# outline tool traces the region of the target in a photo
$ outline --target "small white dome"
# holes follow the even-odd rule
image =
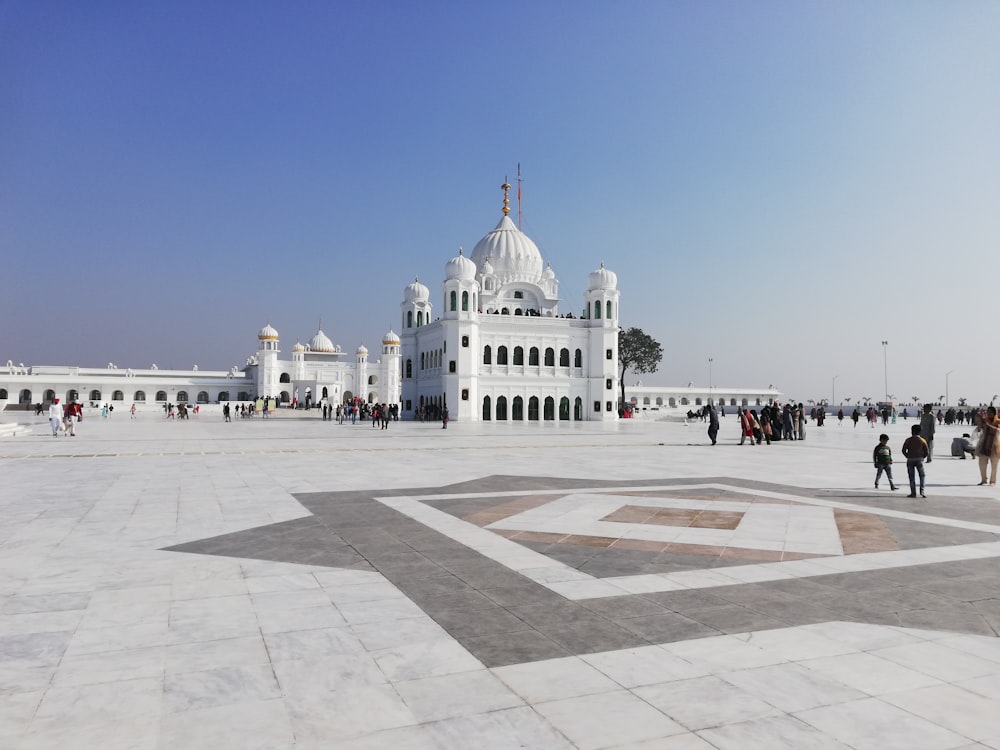
[[[617,275],[612,271],[605,267],[602,260],[600,268],[590,273],[588,286],[588,290],[617,289]]]
[[[404,298],[406,302],[423,301],[429,300],[430,293],[428,288],[419,282],[419,277],[416,277],[414,282],[405,287],[404,292]]]
[[[545,269],[542,274],[542,279],[555,279],[555,273],[552,268],[550,263],[548,263]]]
[[[275,329],[268,323],[258,334],[258,340],[278,340],[279,336],[278,331]]]
[[[292,353],[304,352],[306,347],[300,343],[302,342],[297,342],[292,348]]]
[[[476,264],[464,256],[461,247],[458,255],[447,262],[445,266],[445,278],[451,280],[451,279],[464,280],[474,280],[477,270]]]
[[[358,356],[367,356],[368,352],[368,350],[363,344],[358,347],[357,352],[356,352]]]
[[[321,328],[310,341],[309,345],[309,349],[314,352],[331,353],[335,351],[335,348],[332,342],[324,333]]]
[[[489,256],[483,260],[483,261],[480,267],[481,273],[484,275],[490,275],[494,274],[494,269],[490,261]]]
[[[382,341],[383,345],[387,346],[396,345],[400,345],[401,341],[398,335],[394,331],[390,329],[384,336]]]

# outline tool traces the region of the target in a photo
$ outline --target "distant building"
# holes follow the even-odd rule
[[[357,399],[370,402],[398,403],[400,386],[399,337],[390,330],[383,338],[381,359],[369,362],[367,347],[359,346],[353,362],[319,329],[307,346],[297,342],[291,349],[291,359],[281,359],[278,331],[268,324],[258,334],[258,347],[242,369],[234,367],[228,371],[162,370],[155,365],[145,369],[121,369],[111,363],[105,368],[85,368],[74,366],[25,366],[9,361],[0,371],[0,408],[10,405],[20,409],[36,403],[47,404],[57,397],[64,402],[74,400],[84,403],[123,405],[151,403],[199,404],[271,398],[286,406],[294,401],[314,404],[326,398],[330,404]]]

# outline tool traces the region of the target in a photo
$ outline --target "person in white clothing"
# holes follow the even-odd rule
[[[53,436],[57,436],[58,434],[63,417],[63,410],[61,406],[59,406],[59,399],[57,396],[50,405],[48,414]]]

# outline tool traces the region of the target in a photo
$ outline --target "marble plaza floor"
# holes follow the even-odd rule
[[[388,431],[290,416],[225,424],[213,413],[174,423],[151,409],[136,418],[87,416],[75,437],[53,437],[40,419],[27,434],[0,440],[0,748],[462,749],[803,750],[937,750],[1000,747],[1000,502],[996,487],[978,487],[978,465],[946,455],[958,427],[940,429],[925,499],[907,499],[905,463],[896,463],[897,492],[873,487],[871,452],[881,428],[810,425],[805,442],[739,447],[735,418],[724,418],[720,446],[709,446],[703,425],[636,419],[613,424],[391,424]],[[896,457],[910,422],[887,427]]]

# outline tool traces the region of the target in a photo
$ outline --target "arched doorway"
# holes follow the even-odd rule
[[[20,404],[30,404],[32,401],[32,392],[28,389],[24,389],[20,391],[18,402]]]
[[[568,421],[570,418],[570,401],[568,397],[563,397],[560,399],[559,412],[559,417],[560,421]]]
[[[524,410],[523,397],[517,396],[513,398],[512,407],[512,420],[517,421],[524,421]]]
[[[551,421],[555,419],[555,402],[553,397],[546,397],[544,402],[543,419],[546,421]]]
[[[491,421],[491,399],[488,395],[483,398],[482,417],[483,421]]]
[[[507,398],[504,396],[499,396],[496,401],[496,421],[506,421],[508,418]]]

